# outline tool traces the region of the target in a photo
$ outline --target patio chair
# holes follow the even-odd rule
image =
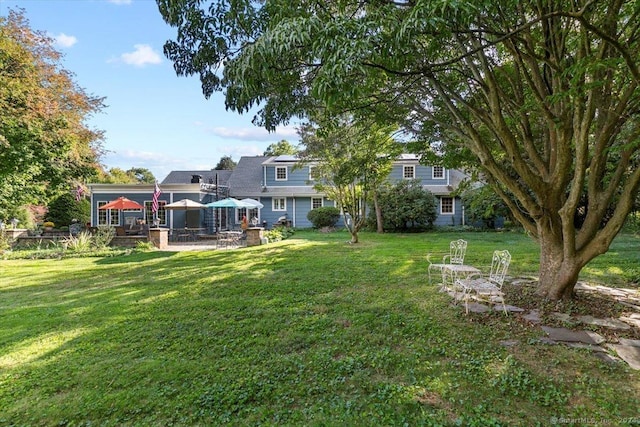
[[[429,262],[428,275],[429,283],[432,284],[432,271],[438,271],[441,275],[443,268],[447,265],[454,264],[463,265],[467,247],[467,241],[460,239],[450,242],[450,250],[449,254],[443,256],[442,263],[433,263],[431,260],[431,252],[427,256],[427,261]],[[445,284],[443,278],[443,287]]]
[[[488,302],[494,304],[500,299],[504,313],[507,314],[506,306],[503,299],[502,288],[511,259],[510,253],[506,250],[496,250],[493,254],[490,273],[487,277],[480,274],[472,275],[463,279],[456,279],[455,284],[455,288],[462,290],[465,307],[465,311],[468,315],[469,308],[468,307],[469,299],[474,298],[475,300]]]

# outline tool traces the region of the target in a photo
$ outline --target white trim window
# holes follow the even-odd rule
[[[273,198],[272,201],[272,211],[286,211],[286,198]]]
[[[312,210],[315,209],[322,207],[323,207],[323,198],[321,197],[312,197],[311,200],[311,208]]]
[[[165,226],[167,225],[167,211],[165,205],[168,203],[164,200],[158,200],[158,209],[157,213],[158,221],[158,225]],[[146,223],[152,225],[153,223],[154,216],[152,211],[153,203],[152,201],[144,201],[145,211],[145,219]]]
[[[275,169],[275,180],[278,181],[286,181],[288,178],[288,174],[287,172],[288,170],[286,166],[276,166]]]
[[[120,210],[116,209],[104,210],[98,209],[102,206],[106,205],[109,201],[97,201],[98,213],[98,225],[103,225],[120,226]],[[108,212],[110,212],[110,217],[108,220]]]
[[[444,179],[445,177],[445,171],[443,166],[433,166],[432,169],[432,178],[435,179]]]
[[[316,178],[313,173],[314,167],[315,166],[309,165],[309,173],[308,177],[309,181],[315,181]]]
[[[450,197],[441,197],[440,200],[440,213],[443,215],[451,215],[455,214],[455,203],[454,198]]]
[[[415,179],[415,165],[403,165],[403,179]]]

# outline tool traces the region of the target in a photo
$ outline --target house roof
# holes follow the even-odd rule
[[[266,156],[256,156],[254,157],[241,157],[232,174],[228,182],[233,197],[249,197],[254,196],[262,192],[262,188],[264,179],[262,164],[272,157]]]
[[[201,182],[203,183],[216,184],[216,174],[217,176],[217,184],[221,186],[228,186],[229,177],[232,175],[233,171],[229,170],[187,170],[185,171],[171,171],[159,185],[174,184],[186,184],[191,183],[192,178],[195,176],[201,177]]]

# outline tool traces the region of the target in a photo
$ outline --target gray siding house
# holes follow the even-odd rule
[[[238,228],[244,216],[270,228],[284,218],[294,227],[307,228],[312,226],[306,215],[312,209],[324,206],[335,206],[334,202],[313,188],[313,164],[300,166],[295,156],[280,156],[242,157],[233,171],[172,171],[159,185],[161,189],[159,218],[160,226],[170,228],[204,228],[209,232],[214,232],[218,229]],[[420,165],[417,155],[404,154],[394,164],[389,179],[392,183],[405,179],[418,179],[424,187],[433,193],[438,199],[438,216],[435,224],[440,226],[464,224],[464,208],[459,198],[450,196],[466,176],[462,172],[441,167]],[[152,222],[151,205],[154,185],[90,184],[92,209],[92,225],[125,225],[135,218],[144,218],[148,224]],[[204,204],[228,197],[239,199],[250,198],[258,201],[265,206],[261,209],[235,209],[165,210],[163,205],[187,198]],[[97,209],[102,205],[120,196],[124,196],[136,201],[145,207],[143,211],[105,211]]]

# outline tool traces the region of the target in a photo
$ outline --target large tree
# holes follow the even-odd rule
[[[607,251],[630,211],[640,185],[639,151],[640,147],[639,73],[640,11],[636,0],[443,0],[317,1],[297,0],[233,1],[157,0],[166,22],[178,28],[178,40],[166,42],[165,53],[173,60],[178,74],[199,74],[205,95],[225,89],[227,106],[242,113],[261,103],[256,122],[270,129],[292,117],[306,114],[320,104],[337,111],[349,110],[399,120],[423,142],[423,152],[443,155],[449,166],[473,167],[507,204],[512,214],[541,245],[539,295],[552,299],[571,298],[580,271],[590,260]]]
[[[10,10],[6,17],[0,17],[0,220],[16,208],[28,203],[46,203],[49,198],[76,187],[76,183],[94,175],[100,167],[98,161],[101,154],[102,133],[87,127],[86,120],[103,107],[102,99],[87,94],[74,83],[72,74],[60,66],[61,56],[53,47],[52,40],[42,33],[31,30],[28,22],[21,11]]]

